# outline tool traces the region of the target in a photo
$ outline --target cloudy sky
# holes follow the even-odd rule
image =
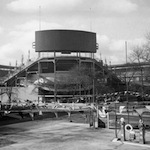
[[[0,39],[0,64],[8,65],[10,63],[13,65],[15,65],[17,59],[18,64],[21,63],[21,58],[23,54],[25,60],[28,56],[28,52],[30,49],[31,58],[36,58],[37,56],[34,49],[32,48],[32,44],[35,40],[35,31],[39,30],[40,27],[42,30],[49,29],[67,29],[82,30],[96,32],[97,36],[97,43],[99,43],[99,49],[97,53],[97,57],[100,57],[100,52],[102,60],[106,60],[112,64],[125,63],[125,40],[128,44],[128,53],[130,52],[130,48],[135,44],[138,44],[144,41],[144,37],[146,33],[150,31],[150,0],[0,0]],[[41,20],[41,24],[39,25],[39,20]]]

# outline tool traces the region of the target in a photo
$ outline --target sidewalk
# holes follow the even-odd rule
[[[150,146],[146,144],[147,145],[139,145],[134,143],[128,142],[123,143],[119,141],[119,142],[114,140],[115,136],[114,130],[110,129],[103,128],[99,129],[91,129],[88,124],[82,124],[70,122],[69,123],[67,119],[45,119],[47,120],[33,121],[27,122],[10,125],[0,127],[0,150],[86,150],[109,150],[107,149],[114,150],[112,149],[119,150],[131,150],[129,149],[136,150],[149,150]],[[148,138],[150,139],[150,135]]]

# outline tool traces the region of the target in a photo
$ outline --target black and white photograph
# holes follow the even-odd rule
[[[150,150],[150,0],[0,0],[0,150],[128,150]]]

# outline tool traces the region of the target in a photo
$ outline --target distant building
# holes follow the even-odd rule
[[[145,62],[141,62],[143,63],[131,63],[123,64],[113,65],[109,68],[117,75],[118,78],[122,80],[122,82],[126,83],[127,81],[129,84],[133,84],[138,86],[144,89],[145,87],[146,91],[145,92],[150,94],[149,90],[148,89],[150,86],[150,64]]]
[[[0,65],[0,85],[3,86],[1,85],[5,82],[3,82],[7,77],[11,75],[11,73],[13,73],[15,71],[16,67],[12,66],[4,65]]]

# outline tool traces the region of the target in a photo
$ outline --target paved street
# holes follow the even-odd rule
[[[49,119],[37,121],[33,121],[21,123],[14,124],[0,127],[0,150],[86,150],[121,150],[149,150],[150,146],[144,145],[146,146],[143,146],[135,144],[136,145],[126,143],[124,144],[120,142],[113,142],[113,140],[115,136],[114,130],[110,129],[103,128],[99,129],[93,129],[89,128],[88,124],[85,124],[70,122],[66,119]]]

